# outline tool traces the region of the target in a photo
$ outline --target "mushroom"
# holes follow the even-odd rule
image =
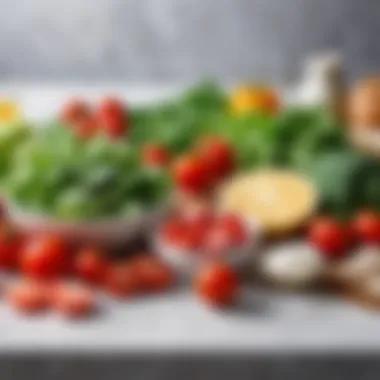
[[[270,281],[286,287],[305,287],[314,283],[321,277],[325,267],[325,262],[322,256],[313,248],[306,243],[302,242],[293,242],[289,243],[280,243],[267,249],[263,254],[260,264],[260,268],[264,277]]]

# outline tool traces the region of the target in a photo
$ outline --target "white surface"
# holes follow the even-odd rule
[[[197,350],[204,349],[227,350],[233,349],[254,351],[293,350],[348,350],[371,349],[377,351],[380,344],[379,319],[376,313],[367,311],[334,298],[312,295],[296,295],[259,291],[251,286],[244,290],[242,300],[237,308],[223,312],[218,312],[202,307],[189,290],[178,290],[173,293],[117,303],[105,297],[101,304],[101,312],[95,319],[80,321],[66,321],[54,315],[46,315],[34,317],[23,317],[12,312],[5,303],[0,303],[0,351],[37,351],[42,350],[48,353],[65,350],[73,351],[138,350]],[[13,86],[2,90],[1,94],[12,94],[19,99],[30,116],[40,117],[49,115],[66,96],[73,92],[90,95],[92,99],[105,92],[114,92],[131,97],[132,101],[153,99],[162,92],[158,89],[143,89],[106,86],[83,88],[46,86],[42,88]],[[166,88],[164,94],[169,95],[173,89]]]
[[[168,351],[207,350],[223,351],[228,350],[245,350],[250,352],[285,351],[345,351],[365,349],[378,350],[380,338],[377,334],[379,323],[377,315],[334,299],[328,299],[322,296],[279,294],[255,291],[247,288],[243,294],[242,303],[235,308],[224,312],[211,310],[201,305],[188,290],[149,298],[141,298],[120,303],[105,299],[98,317],[89,320],[77,321],[66,321],[55,315],[24,317],[17,315],[4,304],[0,305],[0,351],[43,351],[49,353],[60,351],[133,351],[148,350],[158,352]]]

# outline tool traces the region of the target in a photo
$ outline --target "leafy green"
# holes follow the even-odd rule
[[[139,150],[127,141],[110,141],[99,135],[87,141],[82,141],[70,130],[55,123],[53,123],[38,131],[14,152],[8,172],[3,181],[6,194],[10,201],[27,209],[46,213],[65,219],[92,219],[120,215],[125,211],[141,210],[166,199],[169,190],[169,178],[163,170],[156,170],[152,173],[141,165]]]

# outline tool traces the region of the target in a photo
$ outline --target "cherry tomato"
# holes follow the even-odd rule
[[[102,252],[94,248],[84,248],[77,253],[73,264],[75,273],[82,279],[91,283],[96,284],[100,284],[104,279],[109,263]]]
[[[226,306],[232,303],[236,298],[238,290],[238,279],[236,273],[228,266],[222,263],[215,263],[201,269],[201,271],[195,276],[195,290],[200,299],[212,306]]]
[[[120,137],[124,135],[126,130],[126,117],[125,108],[121,101],[115,98],[109,97],[103,99],[100,103],[98,109],[98,121],[100,125],[104,128],[104,132],[111,138],[116,138]]]
[[[144,164],[152,166],[162,166],[168,163],[170,159],[170,156],[168,151],[163,145],[150,143],[152,144],[147,144],[143,147],[142,156],[142,157]]]
[[[137,274],[133,267],[124,263],[115,263],[108,268],[105,278],[105,288],[108,292],[116,297],[121,298],[135,295],[140,289],[140,286]]]
[[[56,290],[53,297],[52,303],[55,309],[64,315],[71,318],[75,318],[82,317],[89,314],[94,310],[95,306],[95,302],[93,293],[88,289],[82,286],[71,284],[60,284]]]
[[[98,122],[93,116],[89,115],[85,117],[84,117],[79,121],[75,124],[75,130],[78,136],[84,139],[87,139],[91,137],[97,132],[98,128]]]
[[[201,158],[203,162],[212,172],[214,178],[218,180],[225,177],[226,175],[230,174],[234,167],[235,161],[235,155],[234,151],[229,143],[221,138],[217,137],[208,137],[203,139],[198,143],[198,147],[197,151]]]
[[[174,180],[177,186],[182,190],[186,192],[193,192],[198,193],[202,192],[206,190],[210,187],[211,181],[210,175],[206,167],[202,161],[198,156],[194,155],[187,155],[178,158],[174,164],[173,170],[173,174]]]
[[[39,236],[27,241],[21,252],[20,263],[21,269],[23,273],[32,277],[43,278],[50,278],[61,274],[67,269],[68,259],[65,243],[59,238],[54,236]]]
[[[380,215],[374,212],[370,211],[362,211],[357,215],[352,222],[352,229],[355,236],[358,240],[368,243],[380,243]]]
[[[60,117],[61,121],[70,126],[78,123],[89,114],[89,108],[87,104],[83,100],[79,99],[71,99],[65,103],[60,112]]]
[[[22,240],[20,235],[13,230],[11,226],[4,223],[0,225],[0,268],[9,269],[15,268],[19,260],[19,257],[22,246]]]
[[[345,253],[349,247],[351,242],[351,231],[345,226],[337,221],[327,218],[319,218],[311,224],[308,235],[309,242],[326,255],[330,257],[338,257]]]
[[[166,221],[165,221],[161,227],[159,232],[161,239],[167,243],[174,243],[180,241],[184,231],[185,231],[186,227],[186,226],[182,220],[178,218],[172,218]]]
[[[193,206],[193,207],[185,209],[182,216],[187,226],[191,228],[197,228],[201,230],[206,230],[211,227],[215,220],[214,214],[210,207],[203,205],[198,205],[198,207]]]
[[[216,226],[207,231],[202,249],[208,257],[220,257],[228,253],[228,252],[234,245],[230,235],[228,232]]]
[[[34,281],[27,280],[23,280],[18,282],[11,285],[8,290],[6,297],[12,307],[19,311],[30,314],[31,313],[35,313],[44,310],[48,307],[49,303],[49,298],[48,294],[47,289],[44,284]]]
[[[157,291],[165,289],[169,287],[173,284],[174,280],[174,274],[172,270],[167,266],[162,263],[155,258],[150,256],[141,256],[133,260],[133,267],[137,274],[140,285],[143,290],[150,291]]]
[[[244,243],[248,238],[248,232],[241,218],[233,214],[226,214],[218,217],[216,223],[217,227],[226,233],[229,237],[231,242],[235,245],[240,245]]]
[[[166,222],[162,227],[160,233],[161,237],[166,244],[177,246],[182,249],[191,250],[197,249],[202,243],[204,239],[206,230],[200,226],[190,226],[185,223],[182,219],[173,219]]]

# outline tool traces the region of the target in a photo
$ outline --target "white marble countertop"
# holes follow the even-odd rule
[[[212,349],[222,351],[226,350],[269,351],[297,350],[308,351],[323,350],[346,351],[362,349],[377,351],[380,344],[380,336],[377,332],[380,320],[377,313],[364,310],[345,301],[320,295],[303,295],[275,293],[256,289],[252,286],[243,289],[241,301],[236,308],[223,312],[217,312],[203,307],[194,297],[190,291],[182,288],[166,294],[118,303],[107,298],[101,299],[99,315],[90,320],[76,321],[66,321],[52,314],[34,317],[23,317],[12,312],[5,303],[0,303],[0,352],[41,351],[52,353],[59,351],[120,351],[152,350],[157,352],[170,351]],[[85,95],[92,99],[104,93],[119,93],[134,102],[152,100],[160,96],[173,94],[180,86],[154,87],[109,85],[93,86],[61,86],[49,85],[39,86],[15,84],[0,88],[0,95],[10,95],[18,98],[27,116],[39,118],[47,116],[53,112],[64,98],[74,93]]]
[[[156,296],[120,302],[113,301],[105,297],[100,303],[100,312],[91,319],[76,321],[65,320],[56,315],[48,314],[40,316],[27,317],[14,313],[6,304],[0,304],[0,352],[38,352],[55,353],[64,351],[69,352],[131,352],[146,351],[162,353],[167,352],[195,351],[220,352],[229,351],[260,352],[324,352],[328,351],[345,352],[366,350],[376,352],[379,346],[380,338],[378,334],[379,319],[377,313],[372,313],[338,299],[319,295],[297,295],[274,293],[256,290],[247,286],[242,292],[241,300],[235,308],[223,311],[206,308],[194,296],[190,291],[180,290]]]

